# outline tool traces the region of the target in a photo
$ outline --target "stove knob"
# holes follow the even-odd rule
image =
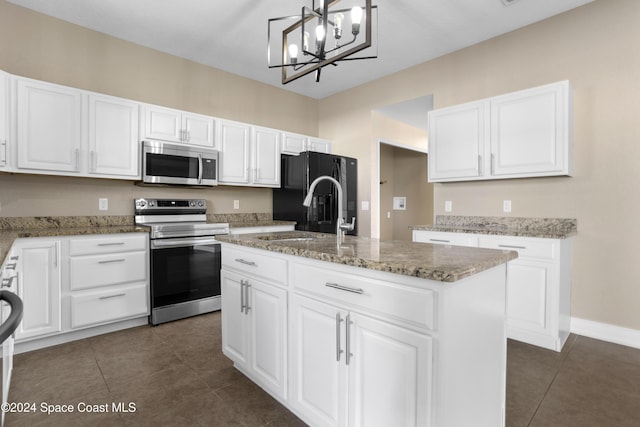
[[[190,206],[191,207],[195,207],[196,205],[196,201],[192,200],[189,202]]]
[[[149,207],[155,207],[156,204],[154,200],[150,200],[148,203]]]
[[[203,200],[199,200],[198,202],[198,206],[200,207],[204,207],[205,205],[204,201]]]
[[[136,206],[138,209],[142,209],[145,208],[147,204],[146,200],[142,199],[137,201],[136,202]]]

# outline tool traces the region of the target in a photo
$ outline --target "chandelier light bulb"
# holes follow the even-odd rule
[[[310,35],[309,32],[305,31],[303,37],[303,52],[308,52],[309,50],[309,39]],[[306,53],[305,54],[306,56]]]
[[[352,30],[352,34],[356,35],[358,34],[360,29],[360,25],[362,18],[363,12],[361,7],[355,6],[351,9]]]
[[[288,48],[290,59],[290,60],[292,64],[296,64],[297,62],[298,50],[298,46],[295,44],[290,44]]]
[[[334,36],[336,39],[340,39],[342,34],[342,24],[344,19],[344,15],[341,13],[337,13],[334,18],[335,25],[334,30]]]
[[[322,25],[318,25],[315,30],[316,34],[316,39],[318,43],[322,41],[324,39],[325,35],[325,30],[323,26]]]

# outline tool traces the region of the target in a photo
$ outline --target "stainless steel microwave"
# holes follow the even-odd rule
[[[163,184],[197,186],[214,186],[218,184],[218,151],[211,149],[179,145],[155,141],[142,141],[142,182],[148,184]]]

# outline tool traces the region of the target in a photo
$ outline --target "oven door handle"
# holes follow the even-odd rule
[[[157,239],[151,240],[150,245],[151,249],[169,248],[178,247],[198,246],[207,245],[214,245],[212,244],[221,245],[215,238],[172,238],[170,239]]]

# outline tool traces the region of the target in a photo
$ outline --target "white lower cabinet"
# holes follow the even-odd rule
[[[221,276],[222,284],[222,331],[223,353],[233,360],[237,367],[259,384],[279,398],[286,399],[287,395],[287,294],[285,290],[248,276],[229,271],[223,269]]]
[[[148,235],[144,233],[124,233],[120,234],[45,238],[22,238],[15,241],[12,254],[18,259],[15,277],[11,281],[18,295],[22,298],[24,306],[23,319],[15,333],[16,343],[26,349],[33,349],[66,341],[64,336],[77,330],[117,323],[121,321],[146,317],[149,312]]]
[[[19,263],[17,281],[17,294],[23,301],[23,319],[15,333],[15,337],[18,342],[29,339],[58,333],[62,330],[61,319],[61,298],[60,240],[48,238],[17,239],[14,247],[19,258]]]
[[[432,338],[400,327],[309,298],[294,295],[290,304],[292,330],[291,345],[291,404],[298,411],[307,415],[307,419],[313,426],[428,426],[431,413],[430,402],[431,378]]]
[[[427,243],[466,246],[517,251],[519,255],[517,259],[509,262],[507,284],[507,337],[557,351],[561,350],[570,333],[570,307],[572,238],[558,239],[489,235],[421,230],[413,230],[413,241]]]

